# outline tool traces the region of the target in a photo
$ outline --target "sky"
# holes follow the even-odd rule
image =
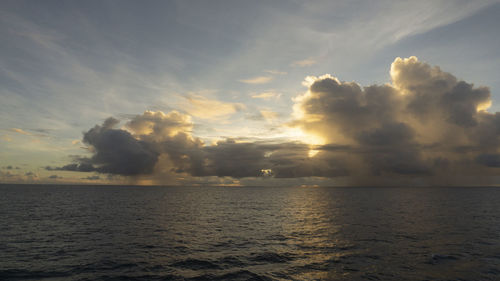
[[[16,1],[0,3],[0,183],[156,184],[166,185],[495,185],[500,183],[500,116],[495,112],[500,111],[500,1],[73,1]]]

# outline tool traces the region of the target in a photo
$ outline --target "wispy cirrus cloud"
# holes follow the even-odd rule
[[[273,77],[271,76],[260,76],[252,78],[244,79],[237,80],[240,82],[248,84],[264,84],[268,83],[273,80]]]
[[[313,66],[311,65],[317,64],[317,62],[316,60],[311,58],[306,58],[308,59],[298,60],[291,63],[291,66],[302,67]]]
[[[288,73],[284,71],[272,70],[265,70],[264,72],[274,75],[285,75]]]
[[[10,131],[20,134],[25,135],[31,136],[34,134],[25,131],[19,128],[11,128]]]
[[[281,93],[280,93],[269,91],[265,92],[259,93],[258,94],[254,94],[250,97],[257,99],[265,99],[263,100],[277,99],[281,97]]]
[[[10,128],[9,131],[19,134],[27,136],[36,137],[48,137],[47,133],[46,135],[47,130],[43,129],[33,129],[25,130],[18,128]],[[30,131],[34,131],[35,133],[30,132]]]

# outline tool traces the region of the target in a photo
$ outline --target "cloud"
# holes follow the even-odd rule
[[[291,65],[292,66],[304,67],[311,66],[317,63],[317,61],[311,58],[307,58],[309,59],[300,60],[292,62]]]
[[[286,75],[287,73],[287,72],[275,70],[265,70],[264,72],[274,75]]]
[[[240,82],[248,84],[263,84],[268,83],[273,80],[273,77],[271,76],[260,76],[252,78],[237,80]]]
[[[253,114],[247,115],[246,118],[250,120],[257,121],[266,121],[269,123],[271,123],[275,121],[282,116],[280,113],[267,109],[263,109]]]
[[[2,169],[11,170],[15,169],[18,170],[21,168],[17,166],[15,166],[15,167],[11,165],[6,166],[2,167]]]
[[[183,151],[188,151],[193,147],[201,147],[201,141],[191,137],[190,132],[192,125],[190,116],[174,111],[167,114],[160,112],[147,111],[140,115],[134,116],[122,129],[116,128],[119,120],[111,117],[105,120],[102,125],[98,125],[84,133],[82,142],[86,145],[92,153],[92,157],[75,157],[73,163],[58,167],[48,166],[44,169],[51,171],[70,171],[93,172],[131,176],[152,174],[155,170],[155,165],[163,163],[161,155],[167,153],[170,157],[169,161],[175,161],[182,165]]]
[[[90,147],[94,154],[91,158],[83,157],[76,160],[78,163],[69,164],[59,168],[46,167],[47,170],[55,170],[76,171],[89,172],[94,171],[104,173],[128,175],[147,174],[152,172],[159,155],[155,150],[151,143],[136,139],[129,131],[113,128],[120,122],[116,119],[112,118],[107,118],[102,125],[97,125],[85,133],[82,142]],[[161,133],[165,132],[160,130]]]
[[[30,171],[23,173],[14,173],[13,174],[11,170],[4,171],[0,170],[0,182],[13,183],[31,183],[38,182],[39,180],[39,175],[36,173]]]
[[[39,175],[36,173],[34,173],[30,171],[29,171],[24,174],[24,180],[29,181],[38,181],[39,179]]]
[[[13,132],[14,132],[25,135],[31,136],[32,134],[21,129],[17,128],[13,128],[9,129]]]
[[[153,141],[159,141],[167,139],[180,133],[189,132],[192,130],[193,125],[190,116],[174,111],[167,114],[160,111],[155,112],[153,111],[145,111],[142,115],[138,115],[132,118],[126,125],[126,126],[134,135],[139,136],[143,139],[147,139]]]
[[[492,171],[488,167],[496,167],[498,160],[496,152],[499,148],[498,139],[500,135],[500,114],[484,111],[491,103],[489,89],[484,87],[476,87],[472,84],[462,81],[436,67],[420,62],[415,56],[405,59],[397,58],[391,66],[392,85],[375,85],[363,87],[353,82],[342,82],[333,76],[310,77],[306,79],[309,90],[303,95],[295,99],[294,114],[296,118],[292,125],[300,128],[306,132],[323,138],[327,144],[333,144],[349,146],[352,152],[346,167],[350,171],[359,173],[359,178],[366,176],[399,175],[427,176],[436,180],[453,177],[458,171],[460,176],[492,176]]]
[[[213,99],[209,99],[205,97],[201,96],[191,96],[187,97],[188,105],[183,109],[191,115],[199,118],[208,119],[215,119],[230,115],[242,110],[245,109],[245,105],[238,103],[223,102],[218,100]]]
[[[272,171],[276,177],[322,175],[326,175],[325,170],[308,160],[308,145],[297,143],[247,142],[240,142],[230,139],[220,141],[214,145],[207,146],[198,138],[191,135],[192,124],[188,115],[182,114],[174,111],[169,113],[146,111],[142,115],[138,115],[129,120],[122,129],[115,128],[119,121],[113,118],[106,119],[102,125],[98,125],[84,133],[83,143],[89,146],[92,157],[74,157],[75,163],[68,164],[61,167],[45,167],[51,171],[69,171],[92,172],[130,176],[161,174],[166,178],[172,177],[176,175],[186,175],[194,177],[205,177],[209,176],[241,178],[246,177],[259,177],[270,173],[264,171]]]
[[[37,133],[32,133],[19,128],[10,128],[10,131],[20,134],[28,136],[37,137],[48,137],[48,135],[46,133],[49,131],[46,129],[30,129],[30,131],[33,131]],[[31,141],[39,142],[39,140],[35,139],[34,139]]]
[[[5,172],[0,170],[0,180],[7,181],[9,181],[17,179],[21,180],[21,177],[17,174],[12,173],[11,171],[7,171]]]
[[[215,146],[206,147],[202,150],[203,156],[207,164],[204,168],[200,176],[216,175],[217,176],[246,177],[256,177],[261,175],[261,171],[264,164],[265,153],[265,149],[253,143],[237,143],[233,140],[219,141]]]
[[[281,94],[276,92],[263,92],[261,93],[252,95],[251,97],[253,98],[260,99],[268,100],[273,99],[277,99],[281,97]]]
[[[31,130],[39,133],[46,134],[50,133],[51,130],[49,129],[37,128],[39,129],[29,129]]]
[[[92,164],[88,163],[85,163],[89,160],[85,158],[77,158],[79,159],[75,161],[80,161],[84,163],[74,163],[65,165],[61,167],[56,167],[46,166],[45,169],[49,171],[72,171],[87,172],[96,171],[96,169]]]
[[[346,170],[341,168],[335,163],[325,163],[323,159],[313,159],[308,157],[309,146],[301,143],[289,142],[285,143],[261,142],[239,142],[229,139],[219,142],[211,146],[204,146],[192,151],[190,156],[183,159],[191,159],[183,165],[191,168],[183,170],[193,176],[202,177],[211,176],[240,178],[247,177],[266,177],[270,175],[279,178],[311,176],[335,176],[346,175]],[[192,158],[193,154],[197,157]]]
[[[260,110],[260,113],[261,115],[266,121],[271,122],[276,119],[280,117],[280,114],[277,112],[276,112],[269,110]]]
[[[362,86],[354,82],[343,82],[330,75],[306,78],[307,91],[294,99],[293,120],[286,125],[304,132],[303,142],[293,141],[226,139],[209,146],[190,133],[193,125],[189,116],[175,111],[168,113],[148,111],[132,118],[120,129],[116,128],[118,120],[111,118],[84,133],[83,143],[88,146],[92,156],[75,158],[75,162],[62,167],[46,168],[50,170],[91,171],[102,173],[137,176],[152,175],[158,178],[170,178],[195,179],[199,177],[230,177],[238,179],[246,177],[283,178],[315,177],[328,178],[341,177],[351,184],[378,184],[399,183],[411,180],[433,184],[444,183],[448,184],[485,183],[494,179],[500,166],[500,113],[491,113],[485,110],[491,103],[489,89],[485,87],[477,87],[426,63],[420,62],[415,56],[405,59],[397,58],[390,67],[391,84]],[[264,111],[260,114],[271,119],[278,117],[271,111]],[[320,138],[321,142],[304,142],[309,139]]]

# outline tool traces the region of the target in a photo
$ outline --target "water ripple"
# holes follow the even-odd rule
[[[500,189],[486,188],[456,189],[446,188],[307,188],[135,187],[59,186],[0,185],[0,280],[483,280],[500,280]]]

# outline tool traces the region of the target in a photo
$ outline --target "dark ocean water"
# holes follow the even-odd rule
[[[368,188],[170,187],[41,186],[0,185],[0,280],[500,280],[500,189],[492,188]]]

